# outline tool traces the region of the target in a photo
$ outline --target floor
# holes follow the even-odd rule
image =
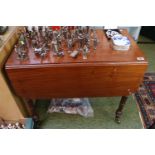
[[[149,44],[139,44],[139,46],[145,54],[147,58],[149,63],[148,70],[146,71],[151,72],[155,72],[155,44],[149,43],[151,44],[147,43]],[[151,42],[151,40],[145,37],[141,37],[141,35],[139,40],[143,40],[144,41],[145,40],[147,42]]]
[[[129,96],[129,98],[125,107],[124,110],[123,116],[121,120],[121,124],[114,123],[115,111],[117,108],[120,98],[121,97],[97,98],[90,98],[90,102],[94,111],[94,117],[90,118],[85,118],[79,115],[73,115],[58,113],[47,114],[47,109],[49,104],[49,100],[38,100],[37,103],[37,110],[42,121],[40,128],[49,129],[98,129],[102,128],[103,129],[124,129],[122,128],[131,129],[136,129],[143,128],[141,122],[139,115],[139,114],[135,100],[134,101],[133,96]],[[149,65],[148,70],[146,71],[151,72],[155,71],[155,44],[139,44],[139,46],[145,54],[148,59]],[[138,41],[150,41],[148,38],[140,36]]]

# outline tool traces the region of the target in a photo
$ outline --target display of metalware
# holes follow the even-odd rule
[[[17,121],[13,123],[8,122],[1,118],[0,119],[0,129],[25,129],[25,127],[24,123],[22,123],[18,121]]]
[[[69,54],[72,58],[76,58],[79,54],[80,52],[83,56],[83,59],[87,59],[88,53],[90,52],[90,48],[92,48],[94,52],[95,51],[97,47],[99,41],[97,35],[95,27],[91,28],[88,26],[83,27],[81,26],[49,26],[45,27],[41,26],[33,27],[35,26],[29,27],[25,26],[23,31],[21,29],[19,33],[20,35],[18,43],[15,46],[15,51],[17,54],[17,59],[23,60],[28,59],[28,53],[30,52],[29,49],[32,48],[35,55],[40,57],[42,58],[46,57],[49,52],[53,52],[53,56],[62,57],[66,55],[64,54]]]

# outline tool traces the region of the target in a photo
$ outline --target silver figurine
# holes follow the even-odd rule
[[[89,51],[88,47],[85,45],[84,44],[83,53],[83,59],[87,59],[87,55]]]
[[[25,60],[28,59],[28,55],[26,51],[19,46],[16,45],[14,46],[15,52],[17,55],[17,59],[21,60]]]

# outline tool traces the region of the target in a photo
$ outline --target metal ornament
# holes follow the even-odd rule
[[[83,53],[83,59],[87,59],[87,55],[89,51],[88,47],[85,45],[84,44]]]
[[[0,125],[0,129],[25,129],[25,125],[24,124],[19,122],[13,123],[8,123],[4,122]]]
[[[97,37],[94,37],[94,42],[93,40],[94,44],[94,50],[96,50],[98,42]]]
[[[83,46],[83,41],[84,37],[82,33],[81,32],[78,34],[79,46],[79,50],[82,50]]]
[[[16,53],[18,57],[16,58],[19,60],[24,60],[28,59],[28,56],[26,51],[19,46],[15,45],[15,47],[14,48]]]
[[[57,40],[56,41],[52,41],[52,46],[54,53],[55,56],[59,56],[60,57],[64,56],[64,52],[60,49],[62,48],[59,48]]]
[[[75,50],[69,55],[73,58],[76,58],[78,56],[79,52],[80,51]]]

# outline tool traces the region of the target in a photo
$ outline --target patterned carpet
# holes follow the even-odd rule
[[[141,114],[144,127],[145,128],[154,128],[155,126],[155,73],[146,73],[144,77],[144,80],[139,89],[135,95],[140,112],[140,114]]]

